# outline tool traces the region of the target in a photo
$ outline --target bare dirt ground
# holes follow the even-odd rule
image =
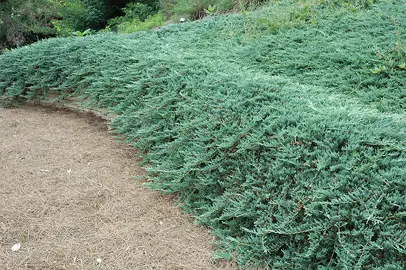
[[[190,217],[181,214],[175,206],[172,198],[144,188],[141,183],[132,177],[144,175],[144,170],[135,164],[137,160],[133,150],[116,142],[108,132],[104,122],[93,117],[47,108],[28,106],[29,107],[8,109],[0,108],[0,269],[221,269],[232,269],[229,265],[214,265],[210,257],[212,250],[210,243],[213,239],[206,228],[195,225]],[[17,251],[11,251],[12,246],[17,243],[21,243],[21,248]]]

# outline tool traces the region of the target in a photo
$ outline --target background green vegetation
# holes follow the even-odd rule
[[[164,15],[157,9],[157,5],[154,6],[136,2],[138,3],[131,3],[121,10],[124,12],[124,16],[115,17],[109,21],[106,30],[111,31],[122,33],[130,33],[148,29],[151,29],[155,27],[159,27],[165,24],[166,19]]]
[[[40,39],[48,37],[55,36],[56,32],[52,27],[51,20],[58,17],[56,8],[53,6],[48,4],[48,0],[33,0],[29,1],[21,0],[10,0],[6,1],[0,1],[0,51],[4,48],[17,47],[37,41]]]
[[[0,5],[0,49],[19,47],[45,38],[57,36],[68,36],[72,35],[81,36],[92,34],[99,30],[105,32],[112,31],[122,33],[129,33],[159,27],[168,22],[178,21],[182,17],[191,20],[200,19],[208,15],[213,15],[231,11],[235,11],[254,6],[264,1],[254,0],[237,1],[233,0],[194,0],[190,1],[176,0],[70,0],[1,0]]]
[[[115,17],[120,17],[126,14],[125,18],[128,19],[128,23],[138,17],[138,15],[130,16],[125,12],[130,10],[132,5],[137,4],[149,8],[151,15],[157,14],[159,3],[155,0],[143,0],[139,1],[129,0],[119,0],[117,1],[109,0],[25,0],[2,0],[0,3],[0,49],[18,47],[29,44],[44,38],[59,36],[68,36],[78,32],[82,33],[87,30],[91,32],[105,28],[109,20]]]
[[[78,95],[85,99],[83,105],[105,107],[119,114],[111,128],[140,150],[149,171],[149,187],[168,193],[176,193],[182,206],[210,228],[218,238],[216,258],[235,259],[242,268],[262,267],[272,269],[404,269],[406,262],[406,121],[405,116],[406,102],[406,32],[406,0],[386,0],[376,1],[283,0],[269,2],[257,11],[209,17],[201,21],[167,26],[155,31],[144,31],[127,35],[104,33],[90,36],[51,39],[0,55],[0,94],[16,99],[44,97],[50,91],[57,91],[61,96]]]
[[[126,0],[118,1],[106,0],[102,1],[98,0],[76,0],[62,1],[54,0],[59,10],[62,19],[53,22],[57,30],[59,35],[66,36],[75,31],[79,31],[82,32],[88,29],[97,30],[105,28],[109,21],[117,16],[116,23],[128,23],[134,19],[146,14],[151,15],[157,13],[158,7],[158,2],[155,0],[146,0],[142,1]],[[144,21],[147,17],[140,19],[140,21]]]

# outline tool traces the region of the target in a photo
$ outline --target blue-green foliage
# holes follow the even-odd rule
[[[244,16],[232,15],[207,19],[199,22],[168,26],[158,31],[142,32],[129,35],[106,34],[77,38],[47,40],[0,56],[0,93],[12,97],[45,95],[50,88],[64,95],[81,95],[87,98],[88,105],[104,106],[119,114],[111,127],[141,151],[148,166],[150,187],[165,192],[176,192],[185,209],[195,214],[200,221],[212,228],[222,252],[217,256],[224,258],[234,257],[242,267],[248,268],[260,265],[272,269],[404,269],[406,260],[406,166],[405,69],[401,68],[406,58],[403,45],[405,34],[400,30],[406,23],[406,1],[387,0],[359,12],[327,13],[306,25],[281,31],[258,27],[253,39]],[[387,71],[371,72],[383,65]]]

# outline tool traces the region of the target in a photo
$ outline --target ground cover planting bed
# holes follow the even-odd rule
[[[170,196],[163,196],[142,187],[133,177],[142,177],[144,171],[135,164],[135,151],[116,143],[107,133],[105,123],[93,117],[35,107],[28,108],[0,109],[0,261],[1,269],[218,269],[211,261],[210,235],[206,229],[193,225],[190,219],[179,211],[173,204]],[[21,250],[14,252],[10,250],[15,243],[21,243]],[[233,269],[225,265],[220,269]]]
[[[184,209],[210,228],[217,239],[215,258],[235,259],[242,268],[263,267],[273,269],[404,269],[406,264],[406,120],[405,116],[406,20],[406,1],[378,1],[355,1],[372,3],[357,9],[325,4],[346,1],[280,1],[277,6],[270,5],[251,13],[213,17],[197,22],[180,25],[170,25],[159,30],[128,35],[103,34],[82,38],[53,39],[15,50],[0,57],[0,92],[11,98],[41,98],[50,90],[59,92],[61,97],[71,95],[85,97],[83,105],[107,108],[117,115],[110,128],[140,151],[144,164],[148,164],[149,180],[147,184],[151,188],[176,195]],[[274,20],[275,10],[287,16]]]

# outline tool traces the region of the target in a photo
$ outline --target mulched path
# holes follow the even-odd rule
[[[181,213],[175,205],[173,197],[161,195],[142,186],[142,181],[133,179],[144,175],[144,170],[136,164],[137,160],[135,151],[117,142],[107,131],[106,122],[94,117],[55,109],[34,106],[26,106],[22,108],[0,109],[0,269],[234,269],[228,264],[213,264],[211,257],[212,248],[210,244],[213,239],[206,228],[194,224],[191,218]],[[12,251],[12,246],[18,243],[22,246],[18,251]]]

